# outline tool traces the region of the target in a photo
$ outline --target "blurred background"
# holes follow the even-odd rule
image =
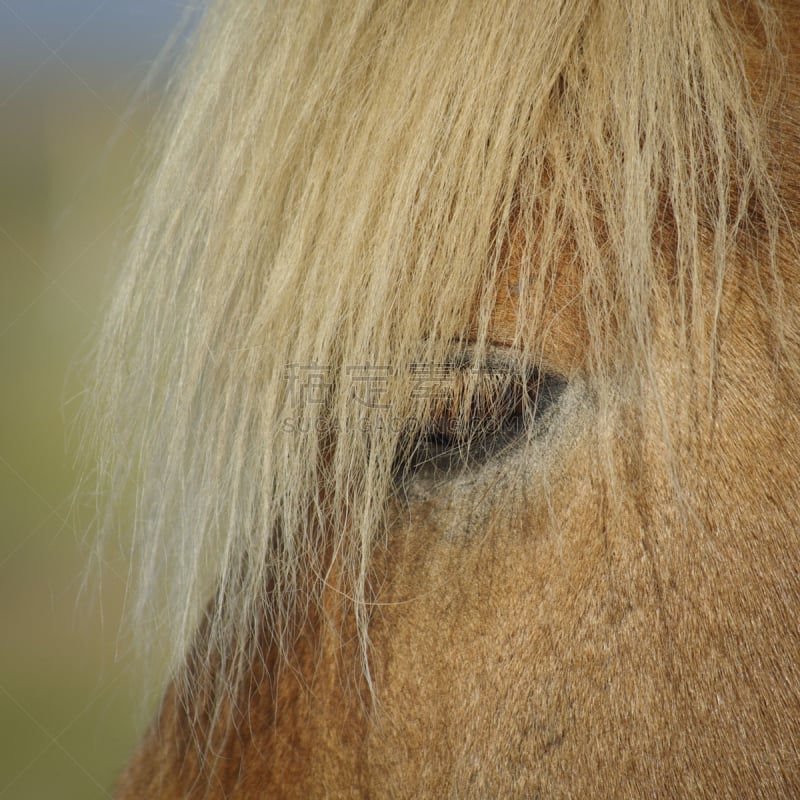
[[[129,642],[119,632],[126,568],[124,555],[109,558],[98,577],[83,585],[91,546],[92,502],[86,491],[76,494],[76,485],[91,466],[91,452],[78,458],[76,418],[85,388],[86,371],[81,362],[98,325],[135,211],[133,182],[142,161],[144,141],[175,59],[166,59],[147,85],[158,55],[182,18],[196,17],[203,0],[113,0],[0,0],[0,371],[3,389],[0,395],[0,800],[110,798],[113,785],[151,712],[153,704],[141,701],[143,684]],[[177,38],[177,53],[186,35]]]

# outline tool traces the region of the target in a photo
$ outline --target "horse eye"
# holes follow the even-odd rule
[[[479,466],[522,439],[529,433],[535,433],[536,426],[557,400],[567,384],[562,377],[545,373],[534,367],[523,369],[493,364],[477,370],[456,366],[446,389],[434,400],[428,403],[422,421],[409,430],[401,440],[395,465],[395,475],[403,480],[422,470],[437,472],[451,472]]]

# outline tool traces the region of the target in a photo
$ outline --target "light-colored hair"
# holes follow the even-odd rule
[[[740,21],[718,3],[702,0],[456,2],[262,3],[228,0],[209,9],[162,135],[128,261],[98,349],[98,429],[112,501],[137,487],[133,551],[138,616],[147,628],[165,626],[179,663],[204,611],[210,607],[208,651],[246,664],[261,619],[281,644],[296,617],[332,580],[349,601],[365,642],[371,553],[384,531],[398,453],[409,441],[408,431],[374,424],[380,414],[353,397],[353,369],[381,375],[382,400],[408,425],[423,424],[411,401],[408,365],[446,363],[469,338],[475,360],[485,351],[488,318],[515,230],[528,233],[520,269],[530,306],[520,318],[517,345],[525,360],[536,362],[538,344],[527,334],[541,318],[555,270],[566,254],[579,267],[581,304],[590,338],[585,370],[601,399],[620,369],[646,379],[650,370],[653,304],[668,297],[677,335],[686,343],[713,341],[715,316],[731,251],[750,239],[765,243],[763,265],[769,283],[780,211],[768,174],[763,91],[755,101],[745,71],[745,52],[762,51],[764,65],[777,65],[773,14],[759,3]],[[296,403],[301,388],[315,393]]]

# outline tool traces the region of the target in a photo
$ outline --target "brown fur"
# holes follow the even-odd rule
[[[388,531],[370,563],[369,680],[361,669],[359,631],[331,575],[321,605],[300,616],[285,659],[269,629],[260,634],[266,658],[254,657],[250,677],[220,715],[219,682],[202,676],[210,665],[202,656],[188,662],[189,681],[177,681],[118,788],[118,798],[388,797],[794,797],[800,795],[800,406],[795,378],[800,360],[800,264],[788,233],[778,245],[778,268],[784,292],[778,320],[771,286],[754,260],[767,249],[765,230],[754,217],[752,236],[739,242],[723,287],[714,337],[688,344],[674,326],[671,284],[658,285],[653,303],[652,384],[626,381],[623,369],[610,404],[596,405],[587,375],[590,333],[580,301],[581,265],[569,247],[553,273],[535,326],[525,329],[526,290],[519,263],[531,256],[530,231],[515,230],[495,292],[485,340],[501,348],[516,344],[520,330],[533,342],[545,369],[571,381],[557,424],[532,449],[507,453],[479,470],[430,485],[422,480],[390,503]],[[790,51],[783,94],[770,119],[774,177],[792,230],[800,203],[800,57]],[[781,17],[787,45],[799,41],[800,23],[788,10]],[[675,248],[665,207],[659,258]],[[763,72],[755,49],[747,66],[755,88]],[[715,305],[711,280],[703,290],[709,317]],[[471,322],[472,338],[480,337],[480,308]]]

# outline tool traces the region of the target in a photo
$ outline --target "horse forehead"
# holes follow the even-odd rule
[[[522,336],[523,344],[534,349],[548,368],[560,374],[569,375],[585,366],[589,343],[589,333],[582,295],[580,267],[577,260],[567,253],[550,268],[544,280],[536,280],[535,248],[530,248],[530,235],[519,226],[511,235],[504,260],[496,281],[492,307],[488,328],[488,341],[497,346],[512,346]]]

